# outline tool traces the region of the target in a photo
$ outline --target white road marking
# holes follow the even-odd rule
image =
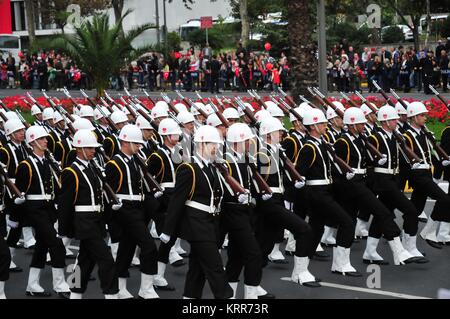
[[[388,296],[397,298],[410,299],[432,299],[432,298],[420,296],[398,293],[387,291],[376,289],[365,288],[353,286],[337,284],[333,283],[324,282],[320,282],[321,286],[328,287],[340,289],[355,291],[367,293]],[[291,281],[291,277],[282,277],[281,280],[287,281]]]

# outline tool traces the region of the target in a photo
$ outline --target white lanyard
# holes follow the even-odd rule
[[[424,163],[427,163],[427,160],[425,156],[425,152],[424,152],[422,147],[416,137],[417,133],[413,132],[410,128],[408,131],[410,132],[416,143],[417,144],[422,156]],[[430,154],[430,151],[426,136],[425,137],[426,143],[429,154]],[[431,164],[431,158],[429,162],[428,164]]]
[[[388,169],[390,170],[392,166],[391,165],[391,154],[390,150],[389,145],[387,142],[383,133],[380,133],[380,135],[385,145],[387,150],[388,162]],[[396,142],[395,146],[396,144],[397,158],[397,168],[398,166],[398,147]]]
[[[89,180],[89,178],[85,175],[84,170],[78,163],[74,162],[75,166],[77,166],[81,173],[85,179],[88,185],[90,190],[92,206],[96,206],[95,201],[94,191],[92,185]]]
[[[36,160],[34,157],[30,157],[30,160],[35,168],[35,169],[37,173],[41,190],[41,194],[44,195],[45,195],[45,190],[43,184],[43,182],[41,176],[40,171],[37,165]],[[30,177],[31,179],[31,176]]]
[[[279,187],[282,188],[283,188],[283,183],[280,172],[279,163],[274,159],[280,158],[276,156],[275,151],[272,150],[271,147],[266,148],[268,149],[272,156],[274,160],[273,162],[274,162],[276,166],[278,179],[279,183]],[[286,173],[291,181],[292,179],[286,171]],[[279,151],[281,151],[280,149]]]
[[[17,156],[15,152],[16,148],[17,149],[15,145],[13,144],[11,144],[11,152],[14,159],[15,167],[19,166],[18,165],[18,161]]]
[[[209,179],[207,175],[202,169],[204,165],[201,162],[196,156],[193,156],[193,158],[197,163],[201,169],[201,170],[207,181],[210,189],[211,193],[210,205],[211,211],[215,211],[214,200],[214,191],[212,187]],[[218,174],[219,176],[219,184],[221,188],[222,192],[221,200],[222,200],[223,194],[223,187],[220,174]]]
[[[351,144],[356,151],[358,155],[358,163],[356,168],[359,169],[361,169],[361,166],[362,156],[358,148],[354,142],[354,141],[356,138],[351,136],[349,133],[345,133],[345,134],[349,139],[352,143]],[[350,157],[350,154],[349,155]]]
[[[162,146],[160,149],[166,156],[170,165],[171,172],[172,178],[172,182],[175,182],[175,169],[173,163],[169,154],[166,149],[165,150]]]
[[[127,176],[127,180],[129,191],[129,195],[133,195],[133,191],[132,188],[130,172],[129,168],[127,164],[120,154],[117,154],[117,156],[123,163],[126,169]]]
[[[311,141],[316,147],[322,159],[322,162],[324,170],[324,179],[329,179],[327,173],[327,171],[325,161],[319,146],[319,145],[320,144],[312,139],[310,139],[310,143]]]

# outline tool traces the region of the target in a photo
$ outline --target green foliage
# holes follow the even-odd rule
[[[396,43],[404,41],[404,36],[403,32],[399,27],[395,26],[391,26],[383,31],[382,38],[382,42],[385,43]]]
[[[250,23],[258,22],[258,16],[262,15],[262,16],[266,17],[268,13],[282,12],[284,14],[286,10],[285,0],[248,0],[248,4],[247,9]],[[240,18],[239,4],[240,0],[229,0],[232,10],[232,15],[236,18]]]
[[[450,37],[450,15],[444,22],[441,27],[440,32],[441,36],[446,38],[449,37]]]
[[[264,51],[264,44],[268,42],[272,46],[270,53],[273,56],[279,56],[283,50],[285,52],[289,50],[289,41],[287,29],[287,26],[283,26],[270,24],[261,24],[251,30],[254,33],[260,33],[264,35],[264,39],[260,41],[252,40],[247,46],[249,50],[260,51]]]
[[[370,31],[367,27],[363,27],[358,30],[353,24],[349,23],[339,23],[332,29],[327,29],[327,47],[330,47],[337,43],[340,43],[344,38],[348,40],[348,42],[353,46],[356,51],[360,51],[361,45],[367,43],[369,40],[368,36],[370,35]]]
[[[56,37],[48,46],[49,49],[61,49],[68,53],[87,74],[94,82],[98,95],[102,95],[109,83],[109,79],[113,74],[117,74],[127,60],[144,52],[149,48],[145,47],[135,49],[132,45],[132,42],[145,31],[155,27],[151,24],[145,24],[132,29],[122,36],[120,36],[122,20],[132,11],[128,10],[116,24],[110,25],[109,18],[106,14],[100,15],[94,15],[92,21],[85,20],[80,27],[75,28],[75,33],[72,35],[63,34]]]
[[[234,47],[239,39],[240,36],[239,23],[232,23],[228,24],[222,23],[218,23],[208,30],[208,40],[210,45],[213,50],[219,50],[226,47]],[[192,32],[188,35],[188,41],[193,45],[201,47],[205,45],[206,39],[206,30],[202,29],[199,29]]]

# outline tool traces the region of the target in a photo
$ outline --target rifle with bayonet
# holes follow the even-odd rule
[[[229,128],[230,125],[228,121],[219,110],[217,107],[210,98],[207,98],[208,101],[215,113],[225,128]],[[199,92],[197,91],[195,91],[195,92],[199,99],[203,100],[203,99]]]
[[[204,110],[200,108],[194,103],[193,103],[191,99],[185,97],[179,92],[181,91],[175,90],[176,93],[180,98],[182,100],[192,108],[196,109],[205,119],[205,121],[208,116]]]

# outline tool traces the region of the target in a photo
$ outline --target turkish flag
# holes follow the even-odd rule
[[[0,0],[0,34],[12,34],[12,30],[11,11],[11,5],[10,0]]]

